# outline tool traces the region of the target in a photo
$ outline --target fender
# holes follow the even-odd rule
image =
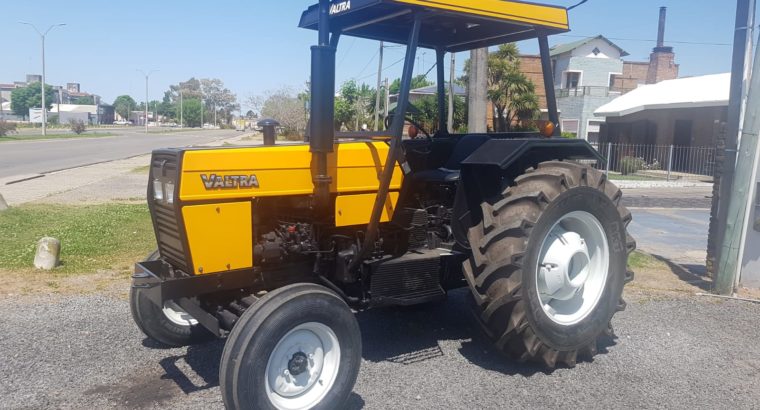
[[[481,203],[496,196],[513,183],[515,178],[523,174],[528,169],[546,161],[557,160],[588,160],[606,162],[605,158],[585,140],[532,138],[530,139],[492,139],[486,142],[462,162],[460,184],[457,191],[458,200],[454,210],[455,221],[460,226],[454,230],[465,231],[482,220]]]

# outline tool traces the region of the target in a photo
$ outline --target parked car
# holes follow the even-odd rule
[[[124,126],[131,125],[131,122],[129,121],[123,120],[113,121],[113,125]]]

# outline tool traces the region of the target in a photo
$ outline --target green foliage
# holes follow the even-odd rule
[[[0,269],[24,269],[32,266],[37,241],[44,236],[52,236],[62,241],[61,254],[62,266],[56,270],[61,273],[90,273],[100,269],[113,269],[116,263],[133,261],[142,257],[155,248],[155,241],[147,205],[108,204],[88,206],[30,205],[12,208],[0,213],[0,250]]]
[[[561,136],[562,138],[571,139],[575,139],[577,138],[577,134],[576,133],[566,132],[561,132]]]
[[[342,84],[338,95],[335,99],[335,127],[337,131],[344,127],[349,130],[357,130],[361,128],[362,124],[368,124],[369,127],[374,120],[373,113],[375,104],[376,90],[365,84],[359,85],[353,80],[349,80]]]
[[[645,161],[641,158],[637,158],[629,156],[621,158],[619,165],[621,174],[626,175],[634,174],[645,167]]]
[[[114,101],[113,106],[116,113],[123,118],[128,120],[129,118],[130,111],[135,110],[137,106],[135,100],[131,97],[127,95],[123,95],[117,97]]]
[[[411,90],[428,86],[436,84],[431,81],[423,74],[416,76],[412,78],[411,85]],[[390,94],[397,94],[400,92],[401,80],[399,77],[390,84],[389,88]]]
[[[184,100],[183,107],[183,111],[182,115],[183,117],[184,125],[190,127],[201,127],[201,117],[202,105],[200,101],[196,99],[191,99],[189,100]]]
[[[512,129],[513,124],[524,127],[528,123],[537,118],[540,113],[539,101],[535,91],[535,85],[520,71],[519,48],[513,43],[500,45],[498,50],[488,55],[488,97],[492,104],[495,111],[493,129],[497,132],[506,132]],[[468,59],[465,63],[465,74],[462,78],[463,82],[469,78],[470,63]]]
[[[95,105],[95,101],[94,96],[88,95],[90,96],[86,96],[72,97],[71,100],[71,104],[84,105]]]
[[[197,100],[201,102],[203,106],[203,118],[204,122],[210,122],[206,119],[213,119],[214,113],[214,109],[216,108],[218,120],[228,123],[232,120],[232,114],[240,108],[237,102],[237,96],[228,89],[220,79],[201,79],[191,78],[187,81],[175,85],[171,85],[169,90],[165,93],[164,100],[167,104],[174,106],[173,113],[179,114],[180,101]],[[160,115],[172,115],[166,106],[164,112],[159,108]]]
[[[13,89],[11,96],[11,109],[16,115],[24,117],[28,116],[30,108],[41,108],[41,86],[39,82],[35,83],[32,83],[25,87]],[[48,110],[52,109],[52,105],[56,98],[56,94],[54,88],[48,85],[45,85],[45,91],[46,105]]]
[[[15,123],[12,123],[4,121],[0,121],[0,137],[4,137],[8,135],[17,133],[17,128]]]
[[[421,97],[412,103],[416,110],[414,114],[408,115],[426,130],[432,134],[438,131],[438,104],[437,95]],[[454,130],[458,130],[466,126],[466,102],[462,99],[458,97],[454,99]],[[444,110],[444,115],[448,116],[448,93]]]
[[[86,131],[87,127],[85,122],[81,120],[73,120],[73,119],[69,121],[69,124],[71,131],[78,135],[80,135]]]

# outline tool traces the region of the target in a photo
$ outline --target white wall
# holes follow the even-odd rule
[[[611,45],[606,41],[599,39],[595,39],[575,49],[571,53],[573,57],[582,57],[608,59],[621,59],[621,55],[619,50]],[[593,52],[595,48],[599,49],[600,53],[595,55]]]

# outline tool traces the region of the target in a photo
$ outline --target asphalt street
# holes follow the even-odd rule
[[[496,354],[474,329],[462,291],[455,291],[446,303],[423,307],[373,310],[357,314],[363,334],[363,361],[358,381],[350,400],[350,408],[382,409],[629,408],[756,408],[760,400],[760,329],[757,325],[760,305],[695,297],[674,299],[655,295],[630,297],[627,311],[619,313],[613,321],[618,338],[603,341],[596,359],[550,372],[531,364],[517,364]],[[138,408],[221,409],[218,372],[223,340],[182,349],[160,349],[142,335],[131,320],[126,298],[103,295],[3,297],[0,302],[0,408]]]
[[[148,153],[155,149],[169,147],[181,147],[207,143],[241,134],[234,130],[198,130],[183,132],[145,134],[136,127],[132,129],[111,131],[118,134],[112,137],[8,142],[0,143],[0,178],[34,174],[39,174],[96,163],[120,159]]]

